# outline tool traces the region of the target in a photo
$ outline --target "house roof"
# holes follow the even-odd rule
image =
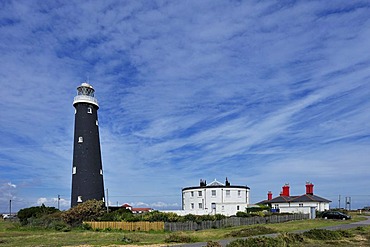
[[[296,196],[279,196],[274,198],[270,200],[265,200],[258,203],[259,204],[280,203],[299,202],[327,202],[327,203],[331,202],[331,201],[321,197],[315,195],[305,194],[304,195]]]
[[[132,211],[147,211],[154,210],[152,208],[132,208]]]
[[[329,202],[327,203],[331,202],[331,201],[321,197],[315,195],[305,194],[300,196],[299,196],[293,199],[291,202]]]
[[[215,179],[213,182],[206,186],[225,186],[225,185]]]

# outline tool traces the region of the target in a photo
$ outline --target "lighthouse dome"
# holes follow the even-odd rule
[[[81,86],[86,87],[93,88],[89,83],[85,82],[84,81],[81,85]]]

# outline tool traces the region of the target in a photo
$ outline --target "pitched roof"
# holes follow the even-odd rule
[[[265,200],[258,203],[259,204],[278,203],[300,202],[327,202],[327,203],[331,202],[331,201],[321,197],[315,195],[305,194],[304,195],[298,196],[279,196],[274,198],[270,200]]]
[[[225,185],[215,179],[213,182],[206,186],[225,186]]]
[[[132,211],[147,211],[154,210],[152,208],[132,208]]]
[[[300,196],[299,196],[293,199],[291,202],[331,202],[331,201],[321,197],[315,195],[305,194]]]

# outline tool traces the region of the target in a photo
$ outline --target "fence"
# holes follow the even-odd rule
[[[246,218],[242,217],[233,217],[215,221],[203,221],[198,223],[196,222],[165,222],[164,229],[168,231],[179,231],[198,230],[202,230],[214,228],[219,228],[235,226],[250,225],[256,224],[275,223],[290,221],[295,220],[309,219],[309,214],[293,214],[291,215],[274,215],[266,217],[250,217]]]
[[[94,229],[105,229],[109,228],[114,229],[120,229],[128,231],[148,231],[152,230],[157,231],[181,231],[202,230],[214,228],[219,228],[237,226],[259,224],[273,223],[277,223],[291,221],[296,220],[309,219],[309,214],[293,214],[289,215],[275,215],[264,217],[236,217],[226,218],[221,220],[211,221],[194,222],[190,221],[186,222],[83,222],[90,225]]]
[[[115,229],[120,229],[128,231],[148,231],[152,230],[157,231],[163,231],[164,229],[164,222],[83,222],[89,225],[94,229],[108,229],[106,228]]]

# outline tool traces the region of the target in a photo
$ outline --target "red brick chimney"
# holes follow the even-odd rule
[[[306,194],[311,195],[313,195],[313,189],[314,185],[310,182],[306,182]]]
[[[290,196],[290,188],[289,184],[285,184],[282,188],[283,190],[281,194],[281,196]]]
[[[270,191],[268,191],[267,198],[268,196],[268,200],[272,200],[272,192]]]

